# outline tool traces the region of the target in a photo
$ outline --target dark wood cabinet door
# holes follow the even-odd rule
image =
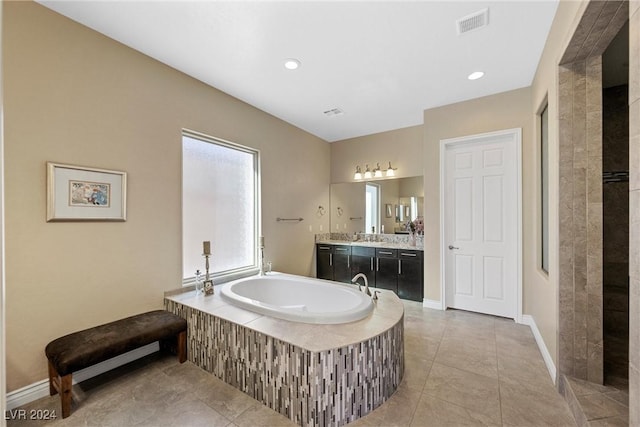
[[[376,260],[376,278],[375,282],[377,288],[391,290],[397,293],[398,264],[398,260],[395,258],[382,258],[378,257]]]
[[[317,252],[316,257],[317,261],[316,268],[316,272],[317,278],[329,280],[333,280],[333,249],[331,245],[317,245]]]
[[[399,259],[400,265],[399,264],[398,285],[398,295],[400,298],[418,301],[423,301],[423,273],[422,262],[419,260],[413,260]]]
[[[334,246],[333,267],[334,276],[333,280],[340,282],[349,283],[351,282],[351,266],[350,262],[351,254],[351,248],[348,246]]]
[[[357,273],[362,273],[366,275],[368,281],[369,287],[375,287],[375,275],[374,256],[370,256],[352,255],[351,270],[351,277],[354,277]],[[362,284],[362,281],[359,282]]]
[[[399,262],[398,271],[398,295],[400,298],[418,301],[422,302],[424,291],[423,252],[414,250],[398,250],[398,257]]]

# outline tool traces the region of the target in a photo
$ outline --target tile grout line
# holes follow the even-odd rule
[[[415,415],[418,410],[418,407],[425,393],[424,392],[427,382],[431,373],[432,368],[440,348],[441,343],[444,335],[444,331],[446,330],[447,326],[445,325],[438,341],[437,349],[436,350],[429,366],[426,378],[424,383],[422,386],[418,400],[418,402],[412,414],[409,423],[410,427],[413,423]]]

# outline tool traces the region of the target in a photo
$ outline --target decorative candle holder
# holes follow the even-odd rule
[[[205,279],[203,283],[203,287],[205,296],[214,294],[213,280],[210,278],[209,269],[209,260],[210,254],[206,253],[202,255],[205,257]]]
[[[203,290],[203,284],[202,275],[200,271],[201,270],[196,270],[195,277],[195,287],[196,295],[202,294]]]
[[[260,275],[263,276],[266,274],[265,270],[264,251],[264,237],[260,237],[260,250],[261,254],[260,269]]]

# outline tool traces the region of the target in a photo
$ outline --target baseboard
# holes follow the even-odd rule
[[[73,384],[81,382],[138,359],[159,351],[159,343],[155,342],[99,363],[73,373]],[[8,393],[6,404],[7,410],[11,410],[19,407],[44,397],[49,396],[49,386],[48,379],[45,379]]]
[[[534,319],[531,315],[522,315],[522,324],[528,325],[531,329],[544,361],[552,380],[555,385],[556,382],[556,374],[557,374],[555,365],[537,326]]]
[[[425,299],[427,298],[423,299],[423,307],[426,308],[438,310],[443,310],[442,306],[442,302],[437,300],[435,300]]]

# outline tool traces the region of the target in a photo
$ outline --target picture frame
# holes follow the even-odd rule
[[[385,204],[385,210],[386,218],[391,218],[393,214],[393,208],[392,204]]]
[[[66,221],[126,221],[126,172],[65,164],[47,162],[47,222]]]
[[[212,295],[214,294],[214,290],[213,285],[214,287],[213,280],[205,280],[203,283],[203,290],[205,295]]]

